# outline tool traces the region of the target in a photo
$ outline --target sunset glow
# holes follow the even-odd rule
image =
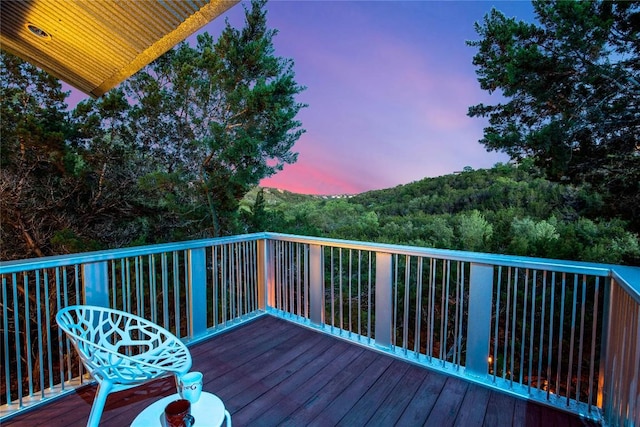
[[[276,55],[295,60],[296,81],[307,88],[297,99],[309,105],[297,116],[306,132],[292,149],[299,153],[297,163],[285,166],[278,174],[262,181],[260,185],[309,194],[353,194],[375,189],[388,188],[429,177],[453,173],[466,167],[486,168],[509,159],[504,154],[487,152],[479,142],[485,121],[466,117],[468,107],[491,99],[478,85],[472,60],[475,51],[464,42],[478,38],[473,25],[494,7],[508,15],[527,20],[533,20],[533,8],[529,2],[439,1],[272,1],[266,5],[268,26],[278,30],[274,43]],[[201,29],[217,37],[224,27],[225,17],[235,28],[241,28],[244,20],[243,2]],[[69,99],[71,106],[79,100]],[[195,41],[195,35],[187,40]]]

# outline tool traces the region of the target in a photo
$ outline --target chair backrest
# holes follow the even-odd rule
[[[83,363],[91,375],[99,381],[105,380],[121,384],[134,384],[157,378],[174,374],[182,375],[190,369],[192,361],[188,349],[177,337],[167,330],[141,317],[121,311],[103,307],[80,305],[65,307],[56,314],[56,321],[60,327],[72,341]]]

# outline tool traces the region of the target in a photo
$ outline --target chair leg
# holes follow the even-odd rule
[[[226,427],[232,427],[231,421],[231,417],[229,411],[225,409]]]
[[[112,388],[112,384],[107,382],[99,383],[97,389],[92,406],[89,418],[87,422],[87,427],[99,427],[100,420],[108,395]]]

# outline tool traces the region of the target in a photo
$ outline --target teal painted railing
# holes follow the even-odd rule
[[[121,309],[143,316],[167,328],[190,344],[263,314],[272,314],[425,366],[613,425],[640,425],[640,268],[433,249],[264,233],[246,235],[0,263],[3,382],[0,397],[0,421],[42,404],[86,382],[72,349],[52,321],[57,310],[69,304],[86,303]]]

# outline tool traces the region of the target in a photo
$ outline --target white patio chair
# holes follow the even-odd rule
[[[143,318],[122,311],[96,306],[77,305],[64,308],[57,313],[56,322],[71,340],[87,370],[99,384],[86,427],[98,427],[108,394],[134,387],[155,379],[170,376],[178,377],[187,373],[191,367],[192,360],[188,349],[178,338],[165,329]]]

